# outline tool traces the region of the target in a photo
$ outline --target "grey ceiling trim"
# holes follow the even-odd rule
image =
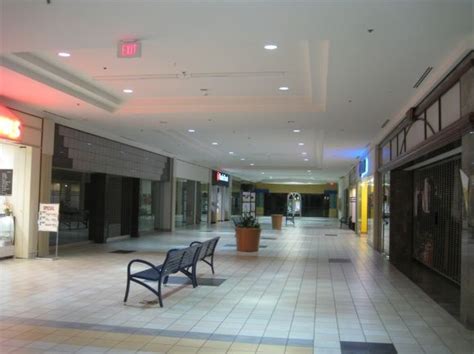
[[[83,79],[60,68],[31,53],[18,53],[7,55],[0,57],[0,65],[42,83],[97,107],[105,110],[109,112],[114,112],[122,102],[120,98],[109,93],[99,87],[89,83]]]
[[[205,78],[224,78],[247,77],[281,77],[286,75],[286,71],[262,71],[260,72],[220,72],[198,73],[190,73],[186,72],[166,74],[155,74],[149,73],[134,75],[102,75],[94,76],[93,79],[103,81],[118,81],[127,80],[131,81],[136,80],[150,80],[173,79]]]

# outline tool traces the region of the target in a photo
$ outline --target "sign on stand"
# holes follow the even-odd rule
[[[41,203],[40,205],[38,217],[38,231],[49,232],[56,232],[56,239],[55,260],[58,256],[58,240],[59,218],[59,204],[47,204]]]

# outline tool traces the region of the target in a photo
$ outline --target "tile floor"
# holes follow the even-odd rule
[[[0,353],[263,353],[391,353],[388,346],[369,344],[365,347],[350,342],[392,343],[398,353],[474,353],[474,331],[468,331],[413,283],[368,246],[365,239],[357,238],[352,231],[339,229],[336,220],[312,218],[297,219],[296,226],[289,225],[281,231],[271,231],[269,218],[262,218],[264,244],[268,246],[256,254],[238,254],[235,249],[223,245],[235,243],[233,229],[228,223],[148,236],[135,240],[121,240],[102,245],[88,244],[61,248],[58,261],[34,260],[5,260],[0,262]],[[133,285],[127,305],[123,303],[127,261],[140,257],[160,264],[169,248],[185,246],[194,240],[202,240],[221,235],[215,259],[216,278],[226,280],[218,286],[200,286],[196,289],[178,282],[165,287],[164,308],[159,308],[152,293],[137,285]],[[212,278],[211,269],[201,262],[199,269],[200,277]],[[119,249],[137,251],[129,254],[109,253]],[[329,233],[337,236],[325,237]]]

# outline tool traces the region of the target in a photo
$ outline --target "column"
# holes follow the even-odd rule
[[[460,312],[461,320],[467,328],[474,328],[474,235],[474,129],[473,129],[462,138],[462,170],[461,175],[464,175],[464,183],[462,183],[463,193],[463,203],[465,210],[463,210],[463,221],[461,239],[461,297]]]

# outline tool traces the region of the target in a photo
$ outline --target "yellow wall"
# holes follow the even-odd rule
[[[368,184],[366,183],[361,183],[360,186],[360,220],[359,218],[360,226],[360,233],[366,234],[368,230]]]
[[[256,189],[267,189],[271,193],[286,193],[297,192],[302,194],[304,193],[311,194],[321,194],[325,192],[323,191],[330,190],[337,190],[337,184],[332,185],[328,184],[323,184],[301,185],[277,184],[272,184],[256,183]]]

